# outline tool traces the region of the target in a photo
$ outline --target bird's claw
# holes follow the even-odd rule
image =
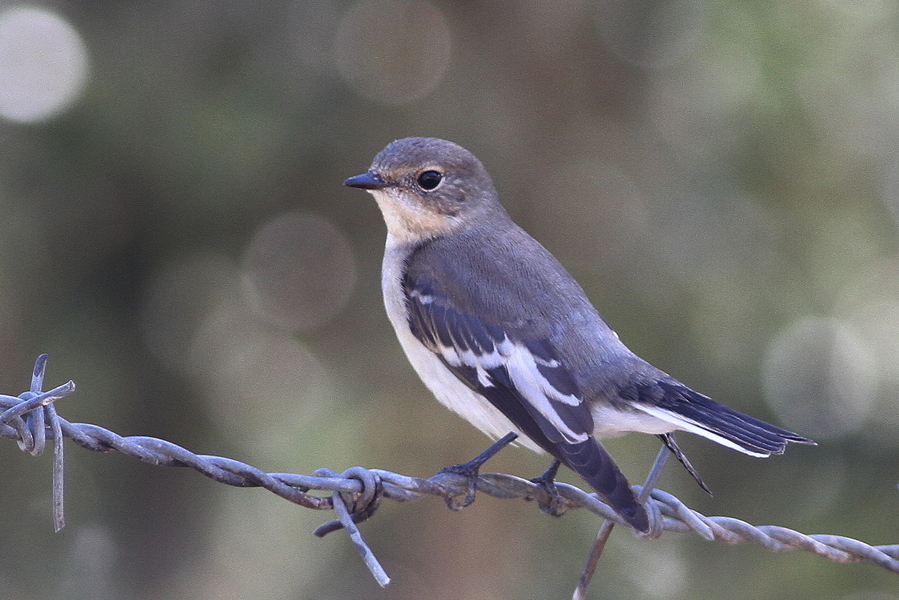
[[[536,498],[540,509],[543,513],[553,516],[561,516],[566,512],[568,507],[564,498],[559,494],[557,486],[555,484],[555,478],[560,465],[560,461],[554,460],[544,473],[539,476],[528,480],[540,487],[546,493],[542,496]]]
[[[454,497],[449,497],[445,499],[447,505],[451,510],[459,511],[473,503],[475,499],[480,467],[488,460],[503,448],[517,438],[517,434],[511,432],[493,444],[473,459],[467,462],[444,468],[439,472],[460,475],[467,479],[467,491],[464,498],[461,502],[456,502]]]

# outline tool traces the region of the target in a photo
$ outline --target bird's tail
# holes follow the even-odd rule
[[[559,444],[555,446],[553,454],[564,464],[580,475],[600,496],[608,504],[629,524],[641,532],[647,532],[649,528],[649,521],[647,513],[612,457],[596,439],[591,437],[585,441],[577,444]]]
[[[641,402],[633,403],[634,407],[679,428],[699,435],[723,445],[755,457],[766,457],[784,452],[787,443],[816,444],[812,440],[729,408],[677,382],[660,381],[656,384],[663,394],[654,395],[651,403]]]

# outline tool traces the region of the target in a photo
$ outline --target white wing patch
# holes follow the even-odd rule
[[[575,433],[558,414],[551,404],[551,399],[571,406],[577,406],[582,401],[575,396],[563,394],[556,390],[537,368],[537,362],[539,358],[534,356],[527,348],[517,344],[510,344],[512,348],[507,358],[506,367],[517,390],[526,400],[564,436],[566,443],[578,443],[586,441],[589,436],[587,432]],[[550,361],[555,364],[544,364],[555,369],[560,367],[558,361]]]
[[[581,443],[589,438],[586,432],[577,433],[568,426],[551,405],[552,400],[571,406],[578,406],[582,401],[576,396],[562,393],[555,389],[537,367],[538,363],[546,367],[560,368],[561,364],[555,360],[548,361],[535,356],[529,349],[504,337],[502,341],[495,344],[495,350],[488,353],[478,354],[470,350],[460,351],[456,348],[438,344],[435,349],[449,365],[456,367],[462,366],[476,369],[478,382],[485,387],[492,387],[496,385],[488,370],[504,367],[508,373],[517,392],[553,426],[561,433],[567,443]]]
[[[412,331],[422,344],[441,359],[460,378],[485,391],[491,388],[506,388],[519,398],[526,412],[537,421],[548,438],[570,444],[582,443],[589,438],[588,426],[574,430],[578,423],[568,407],[578,408],[583,403],[576,393],[576,386],[560,361],[555,358],[548,342],[540,340],[529,343],[510,339],[498,326],[486,323],[471,315],[463,314],[444,304],[425,286],[419,286],[407,281],[406,291]]]

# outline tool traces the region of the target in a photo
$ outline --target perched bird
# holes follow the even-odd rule
[[[675,444],[672,431],[685,430],[757,458],[782,453],[788,442],[813,443],[806,438],[725,407],[686,386],[633,354],[594,308],[577,282],[542,245],[514,223],[501,205],[493,183],[479,159],[453,142],[430,138],[406,138],[392,142],[377,155],[366,173],[345,180],[345,185],[370,191],[387,221],[387,237],[381,283],[387,313],[411,365],[438,400],[494,439],[511,432],[521,435],[524,446],[545,451],[576,472],[636,530],[648,531],[648,517],[623,474],[597,438],[634,431],[658,435],[696,476]]]

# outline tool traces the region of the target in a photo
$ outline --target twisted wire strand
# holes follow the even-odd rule
[[[100,426],[84,423],[71,423],[58,415],[52,404],[76,390],[72,381],[49,391],[41,392],[46,356],[41,354],[36,363],[30,390],[18,396],[0,396],[0,437],[16,440],[21,450],[37,455],[43,452],[48,434],[54,449],[54,521],[57,531],[62,528],[62,437],[69,438],[82,447],[97,452],[117,451],[154,465],[191,468],[218,482],[237,487],[261,487],[295,504],[318,510],[335,510],[339,519],[318,528],[314,534],[321,536],[338,529],[346,529],[368,568],[382,587],[391,581],[363,539],[356,524],[372,516],[383,498],[404,502],[430,495],[451,499],[465,494],[469,485],[463,476],[446,472],[424,479],[378,469],[352,468],[340,474],[328,469],[320,469],[312,474],[268,473],[240,461],[214,455],[199,455],[166,440],[144,436],[121,436]],[[695,532],[706,540],[735,544],[752,542],[771,552],[803,550],[837,563],[869,562],[899,575],[899,545],[872,546],[851,538],[833,535],[808,535],[779,526],[755,526],[731,517],[703,515],[689,508],[673,495],[658,489],[652,489],[645,504],[652,521],[649,534],[634,534],[639,537],[658,538],[665,532]],[[525,479],[505,474],[485,473],[478,476],[477,490],[500,499],[520,499],[537,502],[542,510],[555,514],[576,508],[583,508],[603,518],[625,525],[614,510],[596,497],[576,487],[559,482],[555,484],[561,499],[551,497],[545,488]],[[322,496],[311,494],[314,489],[329,492]],[[642,486],[634,486],[638,495],[643,493]]]

